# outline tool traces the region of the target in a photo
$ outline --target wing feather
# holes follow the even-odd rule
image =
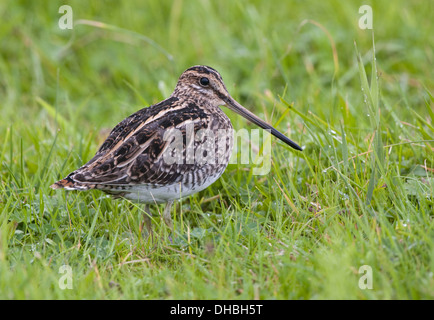
[[[161,185],[179,182],[185,172],[194,170],[194,164],[189,165],[176,163],[170,164],[164,163],[163,154],[171,142],[163,140],[167,128],[177,128],[182,134],[185,153],[186,133],[186,128],[188,124],[194,123],[194,131],[208,127],[209,117],[203,110],[192,103],[180,105],[170,98],[161,103],[139,111],[124,120],[113,129],[94,157],[86,164],[69,175],[68,179],[82,185],[91,185],[97,189],[99,185],[111,185],[115,186],[137,184]]]

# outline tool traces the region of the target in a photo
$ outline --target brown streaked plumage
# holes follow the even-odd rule
[[[98,189],[113,195],[148,204],[155,203],[167,203],[164,215],[165,222],[171,227],[170,209],[174,200],[191,195],[206,188],[218,179],[227,167],[233,146],[232,126],[230,120],[219,107],[224,105],[264,129],[268,129],[274,135],[293,148],[302,150],[299,146],[236,102],[229,94],[219,73],[212,68],[205,66],[195,66],[186,70],[180,77],[172,95],[164,101],[138,111],[122,121],[116,126],[91,160],[83,166],[50,187],[54,189],[79,190]],[[193,138],[202,135],[201,139]]]

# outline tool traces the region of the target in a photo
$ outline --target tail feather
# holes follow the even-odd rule
[[[50,186],[52,189],[56,189],[75,190],[87,190],[91,188],[91,185],[85,185],[78,183],[75,181],[69,176],[65,178],[56,182]]]

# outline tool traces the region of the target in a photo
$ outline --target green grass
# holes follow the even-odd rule
[[[421,1],[373,2],[375,42],[371,30],[358,29],[360,3],[343,2],[219,1],[145,1],[70,1],[76,24],[73,31],[58,29],[59,8],[65,2],[3,1],[0,5],[0,113],[0,299],[431,299],[434,298],[434,151],[434,82],[432,74],[434,40],[431,3]],[[272,169],[266,176],[254,176],[250,165],[230,165],[221,179],[209,188],[177,204],[173,212],[175,231],[170,242],[170,232],[158,215],[164,207],[153,207],[155,240],[151,241],[142,229],[142,207],[125,201],[112,199],[98,191],[80,193],[50,190],[49,185],[91,159],[104,137],[104,131],[138,109],[168,97],[182,71],[195,64],[207,64],[220,71],[232,96],[305,147],[301,154],[272,139]],[[372,267],[373,289],[359,289],[359,267],[366,265]],[[71,266],[73,289],[60,289],[60,266]],[[235,128],[254,128],[244,120],[228,111]]]

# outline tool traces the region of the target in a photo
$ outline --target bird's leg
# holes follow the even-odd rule
[[[144,208],[144,214],[143,214],[145,226],[147,230],[148,234],[148,236],[152,236],[153,233],[152,230],[151,214],[150,212],[149,205],[146,204]]]
[[[164,221],[169,228],[172,229],[173,229],[173,222],[171,216],[171,208],[173,204],[174,201],[173,200],[169,200],[166,204],[164,211],[163,216]]]

